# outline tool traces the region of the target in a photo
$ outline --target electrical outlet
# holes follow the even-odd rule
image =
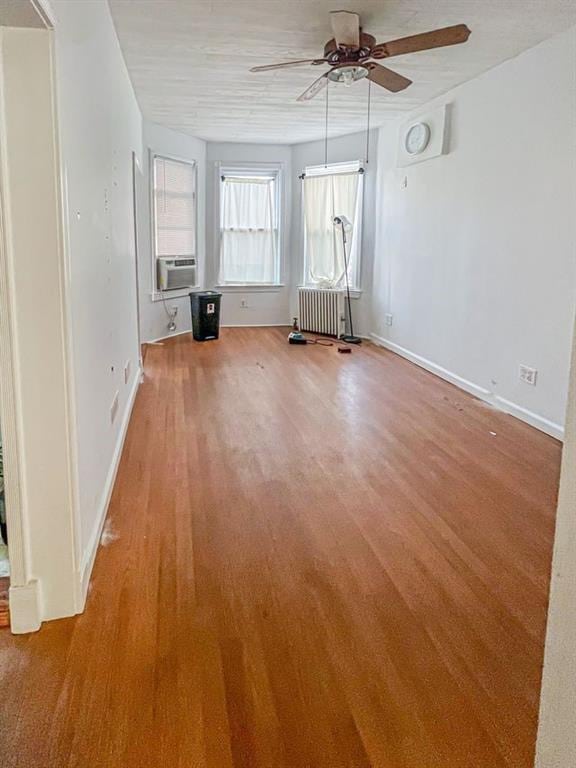
[[[393,314],[389,313],[385,314],[385,324],[388,326],[392,326],[393,324]]]
[[[243,297],[240,301],[240,307],[245,309],[249,308],[249,304],[248,299],[244,298]]]
[[[125,365],[124,370],[124,380],[125,384],[127,384],[130,378],[131,368],[131,362],[132,361],[128,360]]]
[[[519,370],[519,377],[520,381],[532,386],[536,386],[538,373],[537,369],[532,368],[524,365],[520,365]]]
[[[116,418],[118,410],[119,400],[119,394],[117,391],[112,403],[110,410],[110,419],[112,425]]]

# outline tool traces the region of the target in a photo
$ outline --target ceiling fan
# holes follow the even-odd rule
[[[323,58],[298,60],[276,64],[253,67],[250,72],[266,71],[309,64],[316,65],[328,64],[332,68],[323,74],[303,93],[298,97],[297,101],[309,101],[321,92],[329,80],[350,85],[354,82],[365,78],[392,92],[400,92],[412,84],[411,80],[370,59],[383,59],[414,52],[463,43],[467,41],[471,33],[470,29],[464,24],[447,27],[383,43],[377,43],[373,36],[362,31],[359,14],[348,11],[331,11],[330,16],[334,37],[326,43]]]

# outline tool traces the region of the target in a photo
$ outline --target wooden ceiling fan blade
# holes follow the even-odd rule
[[[330,14],[331,23],[336,43],[340,47],[356,49],[360,48],[360,18],[359,14],[348,11],[332,11]]]
[[[371,63],[366,65],[369,71],[368,79],[390,91],[395,93],[405,89],[412,84],[411,80],[379,64]]]
[[[325,63],[325,59],[309,59],[305,60],[296,60],[275,64],[258,66],[250,68],[250,72],[257,72],[274,70],[284,68],[294,67],[309,64],[316,65]]]
[[[398,39],[377,45],[372,49],[371,54],[372,58],[385,58],[441,47],[449,46],[463,43],[467,41],[471,33],[470,29],[464,24],[460,24]]]
[[[312,85],[298,97],[297,101],[302,102],[309,101],[319,94],[326,86],[328,81],[327,78],[327,73],[325,73],[312,83]]]
[[[472,31],[464,24],[460,24],[406,37],[376,45],[371,52],[371,57],[378,59],[441,47],[454,45],[466,42]]]

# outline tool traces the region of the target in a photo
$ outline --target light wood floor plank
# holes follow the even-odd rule
[[[534,749],[560,452],[558,442],[489,407],[389,352],[367,345],[344,357],[333,347],[288,347],[284,329],[223,329],[220,341],[199,344],[185,335],[147,350],[145,380],[138,395],[109,512],[109,542],[99,550],[85,615],[48,624],[35,636],[16,637],[0,632],[1,765],[5,768],[138,768],[147,765],[205,768],[531,768]]]

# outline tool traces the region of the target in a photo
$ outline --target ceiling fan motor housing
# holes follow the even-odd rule
[[[360,48],[339,47],[334,39],[329,40],[324,47],[324,57],[332,67],[334,66],[349,62],[357,62],[369,58],[372,49],[376,43],[376,38],[368,33],[360,32]]]

